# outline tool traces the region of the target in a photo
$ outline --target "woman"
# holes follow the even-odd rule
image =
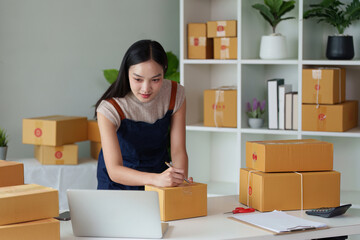
[[[97,174],[98,182],[98,189],[119,189],[142,190],[146,184],[162,187],[178,186],[187,178],[188,160],[185,144],[185,115],[186,109],[184,87],[164,78],[167,68],[167,58],[164,49],[158,42],[149,40],[142,40],[133,44],[126,52],[122,61],[117,79],[97,102],[95,114],[97,118],[101,137],[102,149],[99,155]],[[168,132],[170,126],[171,156],[173,167],[169,167],[164,163],[169,161],[168,146]]]

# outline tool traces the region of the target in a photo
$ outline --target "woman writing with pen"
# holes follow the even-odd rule
[[[149,40],[142,40],[133,44],[126,52],[122,61],[117,79],[96,103],[95,115],[97,116],[101,138],[102,148],[99,155],[97,172],[98,184],[98,189],[114,189],[143,190],[146,184],[160,187],[179,186],[188,176],[188,160],[185,143],[185,118],[186,106],[184,88],[180,85],[164,78],[167,68],[167,58],[164,49],[158,42]],[[168,145],[168,130],[170,126],[171,156],[173,166],[168,167],[165,162],[169,162]],[[192,178],[187,179],[192,183]]]

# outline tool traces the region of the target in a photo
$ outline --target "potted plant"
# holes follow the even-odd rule
[[[179,63],[179,61],[176,55],[175,55],[170,51],[168,52],[166,52],[168,61],[168,66],[167,71],[164,77],[166,79],[174,81],[179,83],[180,81],[180,75],[178,71],[177,71]],[[107,69],[103,71],[105,79],[111,84],[116,81],[118,73],[118,70],[114,69]]]
[[[328,36],[327,46],[326,51],[326,58],[334,60],[351,60],[354,56],[354,50],[353,37],[349,35],[344,35],[345,29],[349,27],[353,22],[360,19],[360,4],[359,0],[353,0],[347,5],[337,0],[324,0],[318,4],[310,4],[310,9],[305,12],[303,17],[306,19],[310,18],[314,18],[318,19],[318,22],[324,22],[329,24],[333,26],[337,29],[338,35]]]
[[[7,151],[8,145],[7,146],[8,142],[8,135],[7,135],[5,130],[0,128],[0,159],[2,160],[6,160]]]
[[[278,0],[264,0],[265,5],[260,3],[252,5],[253,8],[257,9],[267,22],[269,22],[272,28],[273,32],[271,35],[266,36],[262,36],[261,40],[260,49],[260,59],[282,59],[287,57],[287,52],[286,37],[279,33],[276,33],[276,27],[281,21],[290,19],[294,19],[296,17],[287,17],[283,18],[284,15],[295,7],[295,0],[288,1]]]
[[[246,112],[249,118],[248,119],[248,123],[251,128],[261,128],[263,125],[264,121],[263,116],[265,112],[266,101],[264,100],[260,102],[255,98],[254,97],[252,104],[249,102],[247,102],[247,110]]]

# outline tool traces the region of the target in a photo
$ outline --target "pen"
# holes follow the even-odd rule
[[[164,163],[170,168],[171,167],[173,166],[167,162]],[[184,178],[185,181],[190,184],[190,181],[188,179]]]

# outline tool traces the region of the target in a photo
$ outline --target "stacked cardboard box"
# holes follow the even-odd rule
[[[307,131],[324,131],[343,132],[355,127],[358,125],[358,101],[346,101],[346,93],[345,89],[346,85],[346,73],[345,69],[335,68],[322,68],[320,69],[303,69],[302,92],[302,130]]]
[[[289,140],[246,142],[246,168],[240,169],[240,192],[239,201],[243,204],[248,205],[260,211],[287,210],[310,209],[324,207],[334,207],[340,205],[340,173],[333,170],[333,146],[331,143],[310,139],[302,140]]]
[[[90,141],[90,149],[91,157],[94,159],[98,159],[99,154],[102,146],[101,145],[101,141],[100,134],[97,122],[96,120],[88,120],[88,138]]]
[[[0,233],[1,239],[12,240],[60,240],[60,225],[58,220],[52,218],[59,215],[58,191],[50,188],[34,184],[28,184],[24,185],[24,179],[23,164],[14,162],[0,161]]]
[[[49,116],[23,119],[23,144],[34,144],[35,158],[39,160],[43,164],[54,164],[58,165],[67,164],[78,164],[78,146],[73,143],[88,140],[87,117],[79,117],[55,115],[53,116]]]
[[[237,59],[237,20],[229,20],[227,21],[209,21],[206,23],[188,23],[188,58],[191,59]]]

